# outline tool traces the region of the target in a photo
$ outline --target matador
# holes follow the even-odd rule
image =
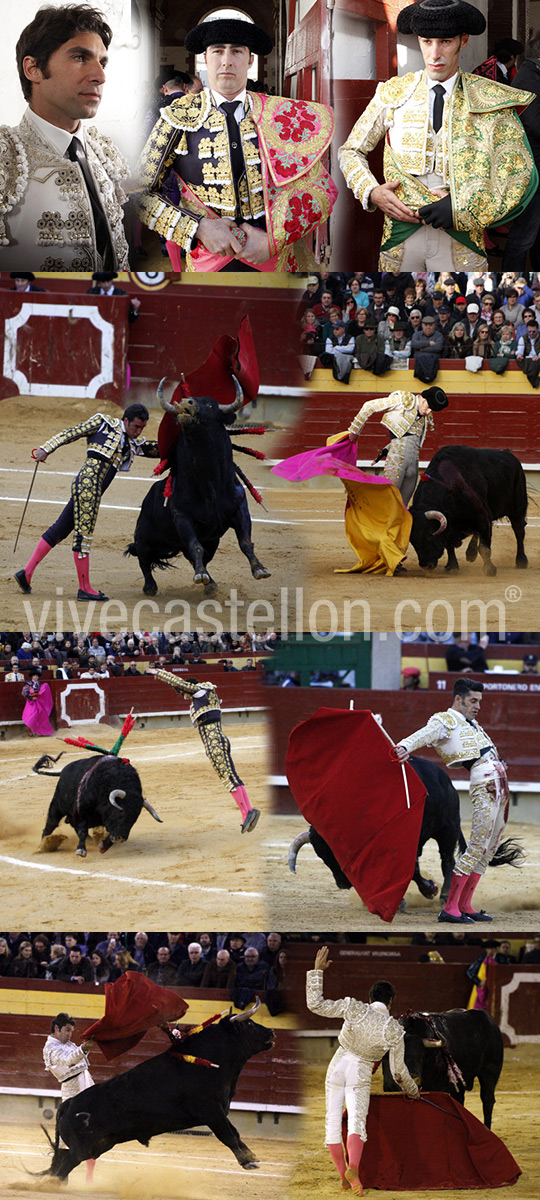
[[[109,598],[102,592],[94,590],[90,582],[89,556],[102,495],[112,482],[118,471],[128,472],[136,455],[155,458],[160,457],[157,441],[147,441],[141,436],[150,415],[144,405],[135,403],[126,408],[122,418],[112,418],[98,412],[87,420],[55,435],[32,453],[36,461],[45,462],[49,455],[60,447],[83,438],[87,440],[87,451],[85,463],[72,481],[70,499],[58,518],[43,534],[26,566],[14,575],[22,591],[28,594],[31,590],[31,579],[37,566],[55,546],[73,532],[72,547],[79,585],[77,599],[81,601],[105,601]]]
[[[472,898],[476,888],[500,844],[508,814],[509,795],[505,765],[500,759],[493,741],[476,720],[482,699],[483,683],[459,677],[454,684],[452,708],[433,714],[425,727],[399,741],[395,753],[399,759],[404,759],[424,746],[432,746],[450,769],[464,768],[470,772],[470,797],[472,808],[472,823],[468,845],[456,862],[447,903],[438,918],[439,922],[464,923],[493,920],[484,910],[473,909]]]
[[[220,780],[233,797],[241,813],[243,821],[241,828],[242,833],[248,832],[254,829],[260,816],[260,810],[252,806],[246,789],[236,770],[231,754],[230,742],[223,732],[221,720],[221,702],[213,682],[202,682],[192,678],[184,678],[167,671],[149,667],[146,671],[190,700],[190,717],[193,725],[197,728],[203,744],[205,752]]]
[[[441,411],[449,405],[446,393],[439,386],[433,386],[418,394],[400,391],[392,392],[389,396],[365,402],[351,423],[348,432],[351,441],[356,441],[369,417],[378,412],[384,412],[381,422],[390,432],[391,441],[385,451],[384,476],[400,490],[405,506],[409,503],[416,487],[418,469],[419,451],[425,439],[428,427],[433,428],[432,413]]]

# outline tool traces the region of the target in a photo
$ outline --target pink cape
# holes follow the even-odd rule
[[[345,434],[344,440],[301,453],[284,460],[271,468],[272,473],[293,481],[303,481],[319,475],[327,475],[375,485],[394,485],[383,475],[374,475],[365,473],[356,467],[357,447]]]
[[[54,735],[54,730],[51,725],[49,718],[53,705],[53,698],[49,684],[44,682],[40,684],[39,692],[32,698],[26,700],[22,715],[22,719],[26,726],[37,736],[47,736]]]

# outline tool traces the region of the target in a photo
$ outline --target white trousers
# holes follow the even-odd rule
[[[326,1144],[339,1144],[342,1139],[342,1119],[344,1106],[347,1110],[348,1134],[358,1134],[362,1140],[366,1142],[366,1122],[369,1105],[373,1062],[364,1060],[340,1046],[332,1058],[327,1071],[325,1088],[326,1094]]]
[[[472,819],[471,830],[467,848],[455,863],[455,871],[466,876],[473,872],[483,875],[491,859],[499,846],[505,827],[505,813],[508,796],[505,770],[500,762],[487,761],[472,768],[470,775],[470,797],[472,805]]]

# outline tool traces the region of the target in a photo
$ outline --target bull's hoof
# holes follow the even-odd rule
[[[87,855],[87,851],[85,848],[77,847],[76,854],[82,857],[86,857]]]
[[[466,561],[470,563],[475,562],[478,555],[478,551],[469,547],[466,552]]]
[[[261,564],[252,567],[252,573],[253,577],[257,580],[263,579],[271,577],[271,572]]]
[[[403,914],[407,911],[407,905],[404,897],[400,902],[400,903],[397,910],[398,913]]]
[[[259,1164],[256,1162],[251,1161],[246,1163],[241,1164],[243,1168],[243,1169],[248,1170],[255,1169],[259,1169]]]
[[[143,588],[143,592],[144,594],[153,596],[157,594],[158,590],[158,585],[154,582],[150,584],[145,584]]]
[[[438,887],[432,879],[426,879],[419,883],[418,885],[420,893],[425,897],[431,899],[437,896],[439,890]]]
[[[529,564],[527,556],[524,555],[520,557],[516,557],[516,562],[515,564],[517,568],[522,569],[526,569]]]
[[[109,850],[113,844],[113,840],[109,835],[100,841],[98,846],[99,852],[103,854]]]
[[[194,583],[202,583],[205,585],[211,584],[213,581],[210,576],[208,572],[203,569],[203,570],[196,572],[194,576]]]
[[[497,569],[494,564],[490,562],[484,566],[484,574],[488,576],[495,576],[497,573]]]
[[[448,563],[445,567],[444,570],[449,573],[454,573],[460,570],[458,565],[456,565]]]

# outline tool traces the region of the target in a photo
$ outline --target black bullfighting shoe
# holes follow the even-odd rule
[[[481,910],[479,911],[473,911],[463,914],[471,919],[476,922],[493,922],[493,917],[485,912],[485,910]]]
[[[252,808],[248,813],[242,825],[241,830],[242,834],[250,831],[254,829],[260,816],[260,811],[256,808]]]
[[[460,924],[465,923],[473,923],[473,917],[463,914],[457,917],[447,912],[443,909],[438,916],[438,922],[443,922]]]
[[[14,577],[23,593],[29,594],[32,590],[31,586],[26,576],[24,569],[19,570],[21,571],[16,572]]]
[[[108,601],[110,598],[100,591],[97,594],[85,591],[79,588],[77,595],[77,601]]]

